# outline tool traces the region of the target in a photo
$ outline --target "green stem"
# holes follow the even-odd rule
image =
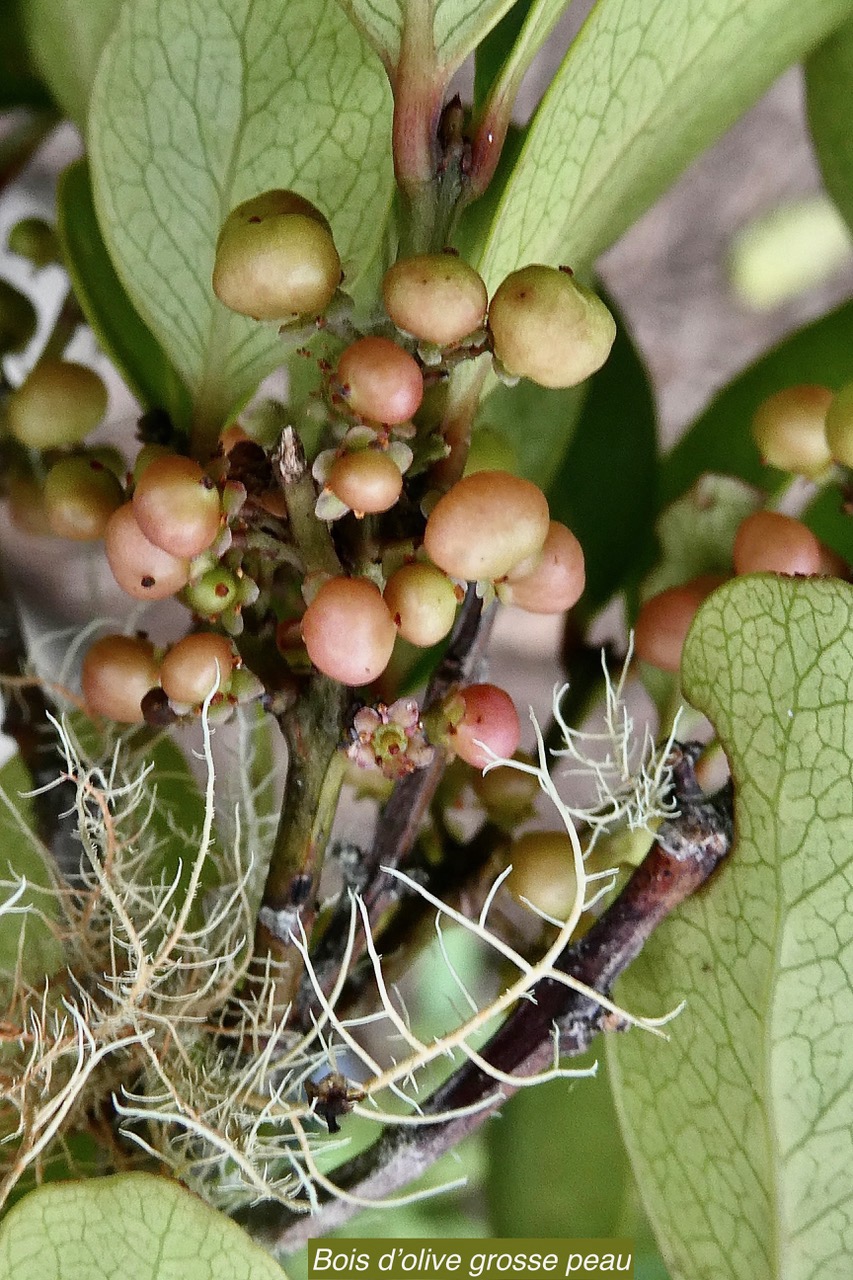
[[[287,426],[282,430],[279,445],[272,459],[274,471],[283,490],[293,539],[302,557],[306,575],[321,572],[335,576],[341,574],[342,569],[327,525],[315,515],[317,495],[313,479],[309,470],[300,438],[293,427]]]
[[[61,359],[76,330],[85,318],[72,289],[67,292],[55,321],[54,326],[37,360],[37,364],[50,360]]]

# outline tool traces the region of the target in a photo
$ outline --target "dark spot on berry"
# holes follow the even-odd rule
[[[211,477],[204,475],[201,481],[201,486],[207,490],[211,490],[216,487],[215,483]]]
[[[261,216],[257,215],[253,215],[247,220],[251,224],[259,224],[262,220]]]
[[[146,589],[151,589],[155,584],[155,578],[150,575],[144,575],[141,580],[141,586]]]
[[[219,598],[224,598],[228,596],[229,592],[229,588],[227,584],[223,582],[221,582],[215,585],[214,594]]]

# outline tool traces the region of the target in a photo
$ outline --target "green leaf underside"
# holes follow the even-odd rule
[[[849,226],[853,227],[853,131],[850,126],[850,96],[853,83],[853,21],[848,21],[807,60],[805,68],[808,119],[816,152],[826,187]]]
[[[283,1280],[286,1272],[235,1224],[172,1180],[140,1173],[117,1175],[80,1183],[53,1184],[30,1193],[9,1213],[0,1231],[0,1274],[6,1280],[125,1280]]]
[[[111,258],[132,300],[191,389],[197,421],[224,423],[283,356],[276,328],[233,314],[217,301],[210,286],[216,240],[224,217],[242,200],[272,187],[292,187],[317,204],[330,220],[348,284],[355,281],[381,240],[391,200],[390,94],[382,67],[333,0],[163,0],[129,0],[102,60],[94,90],[89,130],[95,204]]]
[[[634,1031],[608,1045],[621,1115],[639,1184],[674,1280],[840,1280],[849,1276],[853,1245],[853,995],[849,977],[853,963],[853,787],[851,783],[853,744],[853,587],[835,580],[805,581],[762,575],[730,581],[702,606],[686,642],[682,670],[686,694],[713,722],[730,760],[735,784],[737,842],[730,859],[706,888],[661,926],[619,987],[618,1000],[634,1012],[662,1013],[684,996],[687,1006],[669,1028],[668,1042]]]
[[[342,8],[374,47],[387,67],[392,70],[399,64],[402,38],[409,10],[422,10],[426,5],[432,9],[435,62],[447,72],[454,70],[500,20],[515,0],[338,0]]]
[[[498,383],[482,402],[478,415],[478,425],[495,428],[512,442],[518,461],[517,472],[535,483],[548,492],[554,484],[567,443],[571,439],[588,392],[588,385],[559,390],[547,389],[527,380],[521,380],[514,388]]]
[[[44,847],[37,833],[32,800],[23,796],[32,788],[32,780],[20,757],[15,755],[0,768],[0,881],[25,879],[30,886],[46,887],[49,883]],[[62,960],[62,951],[46,924],[37,918],[12,913],[0,916],[0,1009],[3,1005],[6,976],[15,972],[21,935],[24,930],[25,944],[21,953],[23,967],[22,976],[26,981],[37,982],[44,974],[54,972]],[[19,909],[31,903],[49,918],[54,914],[51,899],[36,889],[28,889],[18,904]],[[0,902],[7,900],[12,891],[0,888]]]
[[[516,0],[498,24],[493,28],[479,45],[475,52],[474,99],[475,111],[481,108],[498,73],[512,49],[516,46],[517,39],[523,27],[534,0]]]
[[[589,383],[580,417],[548,493],[552,518],[569,525],[584,549],[587,579],[582,602],[587,613],[598,609],[633,576],[642,573],[654,551],[653,524],[657,508],[658,465],[656,412],[647,373],[623,323],[617,313],[617,337],[607,362]]]
[[[91,90],[101,52],[115,24],[123,0],[26,0],[25,9],[28,40],[35,60],[57,102],[68,116],[83,130],[85,124]]]
[[[101,344],[115,364],[144,409],[157,407],[166,409],[178,427],[186,429],[189,423],[190,405],[188,392],[160,344],[139,316],[116,275],[100,232],[93,204],[88,167],[85,161],[77,161],[67,169],[60,180],[57,195],[57,215],[65,262],[73,283],[76,296]]]
[[[781,71],[838,26],[853,9],[852,0],[814,0],[806,5],[791,5],[790,0],[709,0],[701,4],[683,0],[654,0],[639,6],[635,0],[599,0],[553,81],[534,120],[525,149],[504,194],[478,267],[492,290],[511,271],[525,262],[566,263],[582,271],[641,214],[701,150],[717,138]]]
[[[782,478],[782,473],[763,466],[750,432],[750,425],[755,412],[765,398],[784,387],[802,383],[816,383],[836,390],[853,378],[853,304],[848,303],[797,332],[770,351],[726,387],[712,402],[663,461],[661,472],[661,500],[665,505],[680,496],[704,473],[710,471],[735,475],[765,490],[773,490]]]

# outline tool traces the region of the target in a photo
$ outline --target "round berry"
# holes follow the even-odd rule
[[[88,712],[106,717],[121,723],[141,723],[144,719],[140,704],[145,694],[159,682],[159,667],[153,646],[147,639],[118,635],[108,635],[95,642],[86,653],[82,666],[82,692]]]
[[[494,757],[511,758],[518,748],[520,740],[520,723],[514,703],[505,691],[491,684],[474,684],[459,691],[466,707],[462,718],[456,726],[450,741],[454,753],[473,767],[481,769],[493,761]]]
[[[9,513],[13,524],[22,532],[37,536],[50,536],[53,532],[47,514],[44,498],[44,487],[33,475],[20,472],[14,472],[9,475],[5,485],[9,506]]]
[[[457,343],[483,326],[488,302],[486,286],[479,274],[462,259],[452,254],[440,253],[419,255],[398,261],[387,271],[382,284],[383,297],[387,314],[398,327],[418,339],[443,347]]]
[[[107,390],[101,379],[90,367],[67,361],[48,359],[36,365],[25,380],[10,396],[7,406],[7,415],[10,432],[20,443],[35,449],[44,450],[77,444],[103,419],[107,406]]]
[[[208,617],[218,615],[238,602],[239,582],[235,574],[223,566],[217,565],[187,587],[184,594],[184,598],[189,608],[203,617]]]
[[[148,540],[174,556],[190,559],[207,548],[215,539],[220,529],[221,507],[219,492],[214,482],[207,477],[198,463],[189,458],[171,454],[153,459],[145,468],[138,481],[133,497],[133,509],[138,523]]]
[[[351,411],[370,420],[395,425],[408,421],[419,408],[423,395],[423,379],[419,365],[410,354],[391,340],[380,337],[366,337],[357,340],[343,351],[337,367],[337,381]]]
[[[523,574],[524,565],[520,565],[508,575],[506,581],[500,585],[499,594],[503,601],[535,614],[555,614],[564,612],[575,604],[582,594],[585,583],[585,568],[583,551],[576,537],[564,524],[552,521],[541,552],[533,568]]]
[[[75,541],[92,541],[103,537],[109,518],[124,502],[123,489],[115,474],[96,459],[86,456],[61,459],[52,466],[46,478],[44,490],[44,501],[50,527],[55,534]]]
[[[644,603],[639,612],[634,628],[634,650],[638,658],[662,670],[673,672],[679,671],[684,643],[692,621],[701,604],[725,579],[723,575],[709,574],[700,576],[684,584],[670,588],[652,597]]]
[[[853,381],[840,389],[833,398],[827,411],[825,422],[827,445],[834,460],[849,468],[853,468]]]
[[[230,309],[258,320],[287,321],[298,315],[325,312],[342,279],[341,264],[327,220],[311,203],[292,191],[272,190],[240,204],[225,221],[217,243],[212,287],[218,298]]]
[[[578,887],[571,841],[564,831],[535,831],[523,835],[513,843],[509,852],[509,859],[512,869],[505,882],[507,888],[518,901],[525,900],[538,910],[554,919],[565,920],[576,906]]]
[[[489,307],[488,322],[496,357],[511,375],[525,377],[544,387],[557,388],[575,386],[603,366],[613,344],[616,328],[612,315],[602,301],[591,291],[574,280],[568,272],[534,263],[509,275],[498,288]]]
[[[522,562],[541,552],[549,530],[548,502],[541,490],[529,481],[503,471],[483,471],[462,478],[438,502],[431,512],[426,525],[424,545],[432,561],[451,576],[471,581],[503,578]]]
[[[225,636],[209,633],[196,633],[188,636],[170,648],[163,659],[160,672],[160,683],[171,702],[187,705],[200,705],[213,692],[227,691],[235,663],[235,656],[230,642]]]
[[[344,503],[358,514],[380,513],[389,510],[396,502],[402,490],[403,478],[398,466],[388,454],[378,450],[369,448],[343,454],[335,460],[328,477],[328,488]]]
[[[36,217],[26,217],[15,223],[9,231],[7,244],[10,252],[26,259],[39,269],[51,264],[62,264],[63,259],[61,247],[56,230],[44,220]]]
[[[123,504],[110,518],[105,529],[105,549],[110,567],[119,586],[132,597],[142,600],[158,600],[168,598],[186,585],[189,575],[189,559],[176,557],[149,541],[139,526],[131,502]]]
[[[458,601],[455,586],[441,570],[426,562],[414,562],[402,566],[391,575],[385,587],[384,598],[400,634],[407,641],[417,646],[426,647],[437,643],[449,633],[455,620]]]
[[[745,518],[738,528],[733,549],[733,563],[736,574],[771,572],[788,575],[813,575],[821,573],[822,557],[821,544],[815,535],[800,521],[777,512],[759,511]]]
[[[334,577],[322,585],[306,610],[301,623],[302,636],[311,661],[321,672],[346,685],[357,686],[372,682],[384,671],[390,659],[396,636],[396,626],[378,588],[365,578]]]
[[[0,355],[23,352],[34,336],[37,328],[37,313],[30,299],[5,280],[0,279]]]
[[[784,471],[816,478],[824,473],[833,460],[826,435],[826,415],[833,398],[832,392],[823,386],[804,384],[786,388],[772,395],[759,406],[752,423],[753,438],[765,462]]]
[[[510,827],[532,815],[534,802],[540,791],[539,781],[535,775],[507,766],[499,766],[483,774],[479,774],[473,779],[472,787],[480,803],[486,810],[491,820]],[[536,764],[528,755],[516,752],[514,758],[528,765]]]

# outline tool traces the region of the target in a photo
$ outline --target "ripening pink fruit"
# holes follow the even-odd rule
[[[370,336],[355,340],[341,355],[337,368],[337,379],[351,412],[373,421],[394,425],[406,423],[419,408],[423,395],[423,378],[419,365],[409,353],[390,339]]]
[[[143,696],[159,682],[159,668],[153,645],[145,638],[109,634],[96,641],[88,650],[83,660],[81,677],[83,697],[88,712],[93,715],[102,715],[120,723],[141,723],[144,719],[140,704]]]
[[[733,562],[736,575],[762,572],[809,576],[821,573],[822,563],[821,544],[815,535],[800,521],[777,512],[759,511],[745,518],[741,523],[736,534],[733,551]]]
[[[138,480],[132,501],[135,516],[140,528],[150,542],[177,557],[192,558],[211,545],[219,532],[221,520],[221,502],[217,487],[204,473],[195,460],[175,454],[155,458],[147,465]]]
[[[333,577],[322,585],[303,615],[301,629],[304,642],[311,661],[320,671],[345,685],[356,686],[370,683],[384,671],[390,659],[397,633],[391,614],[378,588],[366,578]]]
[[[503,471],[482,471],[464,477],[442,496],[429,515],[423,544],[433,562],[453,577],[471,581],[502,579],[520,564],[541,552],[548,534],[550,521],[547,501],[541,490],[531,482]]]
[[[455,754],[473,767],[481,769],[493,761],[494,757],[511,758],[518,748],[521,734],[519,717],[511,697],[503,690],[491,684],[473,684],[459,690],[465,706],[463,717],[451,733],[450,744]]]
[[[376,449],[369,448],[343,454],[336,459],[332,466],[327,480],[328,488],[353,511],[359,514],[376,514],[389,510],[397,501],[403,488],[403,478],[398,466],[388,454]]]
[[[582,594],[585,583],[585,569],[583,551],[575,535],[563,524],[552,521],[541,552],[533,568],[523,574],[524,564],[513,570],[499,586],[498,592],[502,601],[536,614],[557,614],[573,607]]]
[[[727,579],[721,574],[707,574],[661,592],[647,600],[640,609],[634,628],[634,651],[638,658],[662,670],[674,672],[679,671],[684,643],[694,617],[703,601]]]
[[[185,586],[189,578],[189,559],[172,555],[149,541],[140,528],[131,502],[127,502],[110,517],[105,530],[105,549],[110,567],[119,586],[130,595],[139,600],[158,600],[167,598]]]
[[[488,302],[486,286],[479,274],[460,257],[447,253],[418,255],[398,260],[386,273],[382,284],[383,297],[388,315],[399,328],[420,340],[442,347],[457,343],[483,326]]]
[[[231,643],[226,637],[213,633],[195,633],[187,636],[170,648],[163,659],[160,675],[161,684],[169,699],[175,703],[191,705],[201,704],[213,692],[227,691],[235,663],[235,657]]]

